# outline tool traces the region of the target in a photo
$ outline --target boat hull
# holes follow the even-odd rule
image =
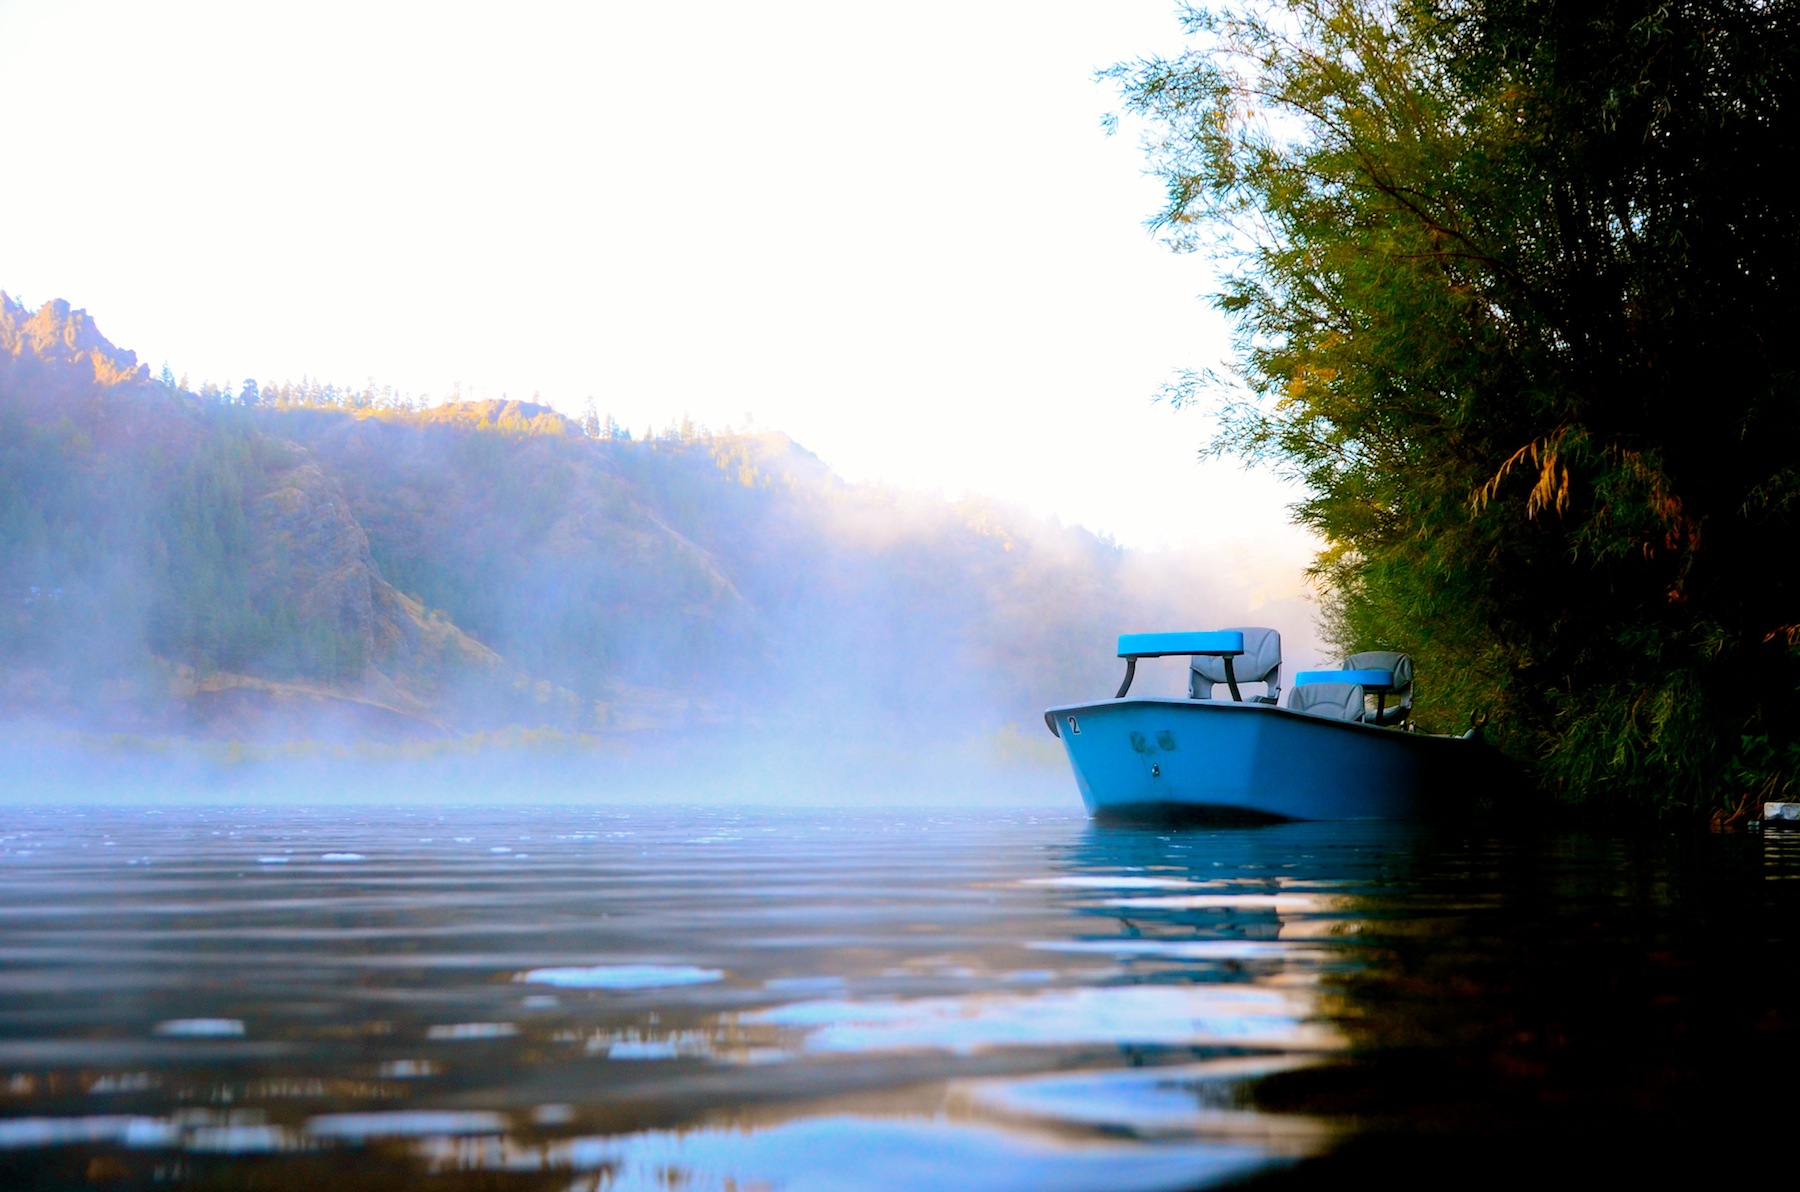
[[[1140,819],[1309,820],[1392,819],[1421,815],[1452,792],[1459,780],[1472,776],[1482,750],[1478,742],[1340,721],[1261,704],[1177,699],[1119,699],[1050,709],[1045,716],[1063,743],[1087,810],[1098,818]]]

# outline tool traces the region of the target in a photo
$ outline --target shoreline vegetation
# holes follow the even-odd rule
[[[1790,555],[1800,504],[1800,379],[1785,348],[1800,317],[1800,238],[1788,165],[1800,136],[1800,5],[1739,0],[1430,0],[1392,5],[1346,0],[1183,8],[1190,50],[1111,68],[1169,198],[1151,225],[1178,249],[1210,251],[1228,266],[1215,303],[1237,321],[1237,371],[1181,377],[1169,396],[1223,411],[1212,452],[1273,464],[1303,488],[1295,516],[1328,543],[1312,571],[1324,594],[1327,638],[1347,651],[1378,643],[1413,654],[1440,707],[1488,710],[1494,739],[1563,804],[1727,820],[1800,791],[1800,590]]]

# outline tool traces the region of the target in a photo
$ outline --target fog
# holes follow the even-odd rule
[[[996,500],[847,483],[787,435],[676,425],[635,438],[595,415],[584,424],[530,403],[487,401],[416,407],[306,383],[193,393],[144,369],[65,303],[32,311],[0,303],[0,717],[8,799],[59,802],[743,802],[824,805],[1066,802],[1075,796],[1042,710],[1111,694],[1121,670],[1113,646],[1119,633],[1268,623],[1284,631],[1290,669],[1320,660],[1297,559],[1250,551],[1143,552]],[[1180,659],[1142,669],[1139,694],[1182,694]],[[1194,517],[1229,522],[1239,510],[1196,507]]]
[[[189,740],[147,740],[93,737],[39,722],[15,721],[0,728],[0,761],[7,805],[187,807],[228,805],[507,806],[626,804],[669,806],[949,807],[1074,805],[1074,787],[1047,731],[1041,741],[1002,737],[921,744],[902,731],[890,742],[840,735],[837,739],[793,735],[773,740],[731,731],[625,742],[592,739],[479,739],[431,749],[367,742],[246,745]]]
[[[17,671],[12,676],[11,715],[0,728],[0,779],[8,803],[164,806],[233,804],[522,805],[582,803],[729,804],[832,806],[1075,806],[1078,798],[1058,742],[1042,725],[1042,708],[1111,695],[1123,670],[1112,649],[1115,632],[1214,626],[1251,620],[1197,558],[1121,556],[1112,591],[1065,564],[1064,575],[1091,585],[1060,605],[1052,592],[1040,607],[1061,621],[1028,623],[980,606],[958,608],[947,577],[913,576],[889,550],[862,572],[842,559],[829,582],[804,574],[795,579],[813,594],[776,614],[744,618],[761,636],[675,658],[621,657],[635,682],[613,683],[600,725],[491,725],[456,734],[395,730],[329,702],[276,701],[212,721],[188,709],[149,715],[120,698],[130,681],[114,677],[87,683],[95,651],[36,661],[39,675],[67,668],[71,692],[59,700],[61,719],[22,713]],[[1133,691],[1139,695],[1184,694],[1186,659],[1141,663]],[[495,703],[473,677],[442,696],[441,707],[490,711]],[[1311,610],[1297,595],[1256,609],[1265,619],[1291,625]],[[110,690],[116,706],[76,708],[82,690]],[[130,656],[124,630],[104,648]]]

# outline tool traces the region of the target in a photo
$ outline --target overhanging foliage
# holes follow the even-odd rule
[[[1331,635],[1346,648],[1395,647],[1418,655],[1443,729],[1476,705],[1493,709],[1505,742],[1566,796],[1692,808],[1793,789],[1800,755],[1800,613],[1788,553],[1800,480],[1800,414],[1786,341],[1800,314],[1800,234],[1786,173],[1796,139],[1797,5],[1730,0],[1685,3],[1434,0],[1397,4],[1312,1],[1184,13],[1195,47],[1185,55],[1116,66],[1127,106],[1155,129],[1150,152],[1170,191],[1156,225],[1179,247],[1212,249],[1237,263],[1217,301],[1238,319],[1239,374],[1196,379],[1183,396],[1222,402],[1228,416],[1213,449],[1277,463],[1306,487],[1296,515],[1330,544],[1317,562]]]

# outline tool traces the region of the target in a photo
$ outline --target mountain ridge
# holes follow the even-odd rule
[[[1109,541],[983,500],[960,502],[848,483],[784,433],[675,429],[645,441],[533,402],[482,399],[409,410],[280,386],[195,394],[152,378],[132,353],[111,345],[86,313],[58,299],[33,312],[0,295],[0,716],[39,716],[101,728],[221,737],[456,735],[518,724],[605,735],[796,724],[971,726],[1028,723],[1042,705],[1107,687],[1111,662],[1102,646],[1123,624],[1192,618],[1196,592],[1165,590]]]

